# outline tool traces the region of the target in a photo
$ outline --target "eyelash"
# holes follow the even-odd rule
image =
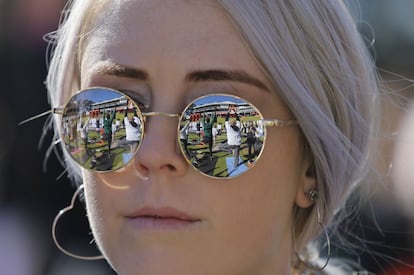
[[[126,90],[118,90],[121,92],[125,94],[131,98],[132,99],[138,104],[138,107],[144,112],[149,110],[150,105],[146,103],[148,101],[142,95],[134,91]]]

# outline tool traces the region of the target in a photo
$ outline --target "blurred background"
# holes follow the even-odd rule
[[[45,156],[51,140],[50,133],[46,134],[45,143],[38,145],[46,119],[42,118],[18,127],[18,122],[49,109],[44,81],[46,76],[45,52],[47,45],[42,36],[57,28],[60,12],[66,2],[62,0],[0,0],[0,116],[0,150],[0,274],[13,275],[114,274],[104,261],[86,262],[69,258],[55,248],[51,235],[51,226],[56,213],[69,203],[75,189],[65,177],[58,177],[64,171],[54,154],[44,163]],[[361,19],[360,29],[369,44],[375,38],[371,51],[375,58],[386,88],[392,92],[393,103],[384,105],[385,116],[384,131],[378,151],[382,153],[377,165],[384,174],[363,198],[354,233],[368,240],[365,244],[361,244],[353,257],[369,270],[377,274],[414,274],[414,102],[414,83],[408,79],[414,79],[414,0],[349,0],[350,5]],[[64,247],[92,255],[98,252],[89,245],[90,237],[84,212],[81,203],[57,233]],[[343,256],[348,253],[339,251]]]

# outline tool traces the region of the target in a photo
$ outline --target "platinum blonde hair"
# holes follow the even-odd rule
[[[68,0],[67,4],[62,12],[58,30],[50,34],[46,37],[49,41],[49,45],[47,54],[50,59],[48,65],[48,74],[46,80],[46,85],[50,103],[53,107],[58,106],[62,106],[66,97],[72,93],[80,90],[80,57],[81,59],[80,47],[87,36],[88,28],[95,16],[107,1],[103,0],[87,1]],[[60,161],[65,165],[69,178],[74,182],[79,184],[82,180],[81,171],[78,165],[74,162],[64,149],[63,154],[64,159]],[[55,127],[54,140],[60,140],[59,126],[60,122],[58,118],[51,121]]]
[[[299,123],[309,155],[313,161],[314,169],[318,184],[319,198],[316,203],[321,212],[323,223],[333,227],[340,222],[339,209],[343,208],[350,194],[364,179],[369,169],[369,142],[378,125],[374,120],[379,111],[377,101],[378,94],[377,79],[373,63],[353,19],[342,1],[338,0],[256,0],[216,0],[226,12],[265,74],[273,84],[274,88],[290,109]],[[79,61],[81,45],[92,19],[106,1],[99,0],[89,1],[69,1],[59,29],[52,38],[52,43],[56,43],[52,49],[47,85],[52,106],[62,105],[63,96],[80,89]],[[315,207],[308,209],[297,209],[295,216],[296,248],[301,251],[321,232],[317,221]],[[66,163],[71,176],[80,180],[79,168],[66,157]]]

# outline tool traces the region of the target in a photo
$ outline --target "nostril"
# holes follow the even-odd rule
[[[167,168],[171,171],[175,171],[178,169],[176,167],[170,164],[167,164]]]
[[[146,167],[141,163],[135,163],[135,172],[137,176],[143,180],[147,180],[148,178],[149,173],[149,169]]]

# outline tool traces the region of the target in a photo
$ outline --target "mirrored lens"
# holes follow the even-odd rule
[[[231,178],[242,174],[250,169],[254,166],[261,154],[265,137],[265,128],[263,124],[263,118],[259,111],[252,104],[247,101],[235,96],[218,94],[214,94],[199,98],[190,104],[183,113],[180,121],[179,132],[181,149],[187,160],[194,168],[206,175],[218,178]]]
[[[62,139],[67,150],[75,161],[85,168],[96,171],[111,171],[116,170],[126,165],[134,156],[142,140],[143,126],[141,111],[134,101],[122,93],[114,90],[103,88],[92,88],[81,92],[73,96],[66,105],[63,112],[61,129]]]

